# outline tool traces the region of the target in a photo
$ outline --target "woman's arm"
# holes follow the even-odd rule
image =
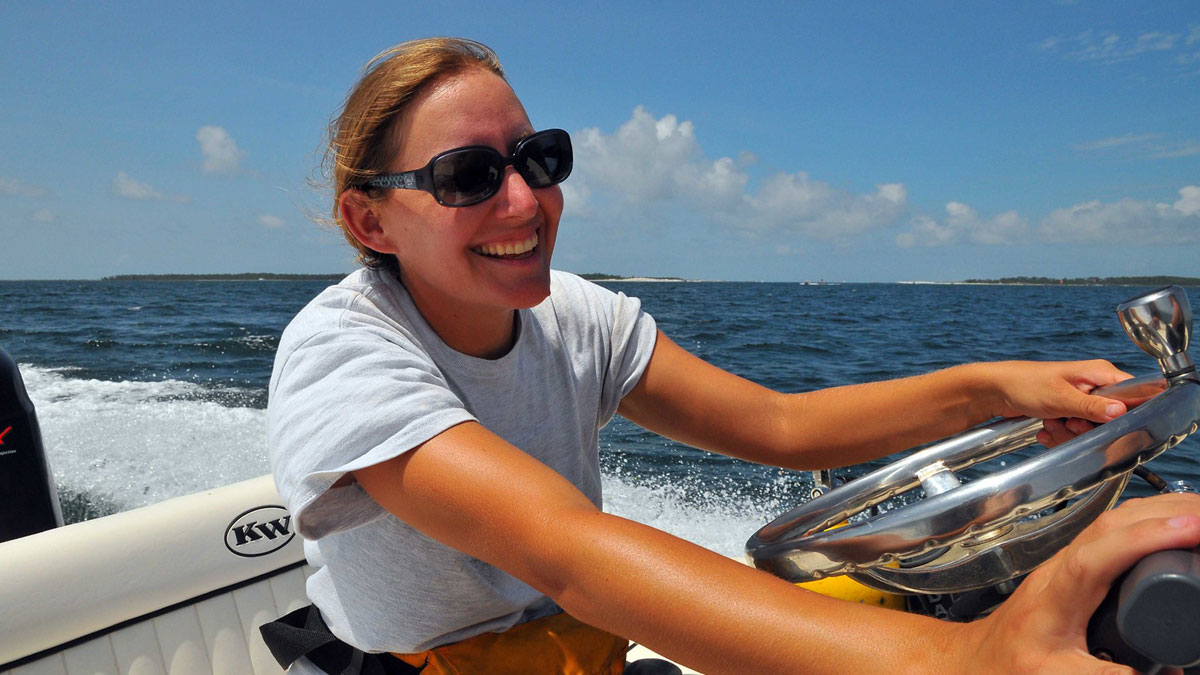
[[[1124,403],[1085,393],[1096,387],[1122,380],[1129,376],[1103,361],[1047,363],[1015,362],[967,364],[916,377],[832,388],[803,394],[781,394],[717,368],[688,353],[660,332],[654,352],[640,381],[621,403],[619,413],[641,426],[690,445],[762,463],[800,469],[829,468],[867,461],[952,434],[995,416],[1028,415],[1049,418],[1075,418],[1070,423],[1050,423],[1038,438],[1043,442],[1061,442],[1091,426],[1083,420],[1105,422],[1125,412]]]
[[[722,673],[977,672],[1098,672],[1106,665],[1087,656],[1082,643],[1088,617],[1113,579],[1140,556],[1162,548],[1196,546],[1200,538],[1200,497],[1185,495],[1145,500],[1107,515],[1026,582],[999,613],[975,624],[955,624],[820,596],[652,528],[598,511],[576,488],[552,470],[473,422],[456,426],[402,456],[354,473],[368,493],[388,510],[428,536],[507,571],[547,594],[578,619],[644,644],[661,654],[711,675]]]
[[[960,648],[955,642],[956,627],[931,620],[819,596],[663,532],[599,511],[568,480],[475,423],[462,423],[400,457],[354,473],[371,497],[411,526],[445,544],[501,568],[548,595],[579,620],[645,644],[657,652],[711,675],[720,673],[873,672],[880,663],[910,664],[912,672],[928,673],[952,661]],[[869,635],[880,639],[848,639]]]

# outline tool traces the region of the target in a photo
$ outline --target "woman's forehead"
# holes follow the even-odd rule
[[[399,145],[396,153],[410,160],[420,158],[426,162],[433,154],[464,145],[488,145],[505,152],[520,138],[534,131],[521,102],[506,81],[491,72],[479,69],[472,69],[466,72],[448,76],[432,84],[413,102],[396,129]]]

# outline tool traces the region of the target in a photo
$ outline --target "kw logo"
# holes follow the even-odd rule
[[[226,548],[236,555],[244,557],[256,557],[266,555],[281,549],[291,541],[295,535],[291,528],[291,515],[282,506],[271,505],[257,507],[242,513],[230,523],[225,534]]]
[[[12,431],[13,427],[9,426],[3,430],[0,434],[0,445],[4,445],[4,438],[8,433]]]
[[[235,546],[242,546],[249,542],[261,540],[264,536],[268,539],[274,539],[278,536],[285,536],[289,534],[290,515],[263,523],[252,521],[244,525],[236,526],[232,530],[236,540]]]

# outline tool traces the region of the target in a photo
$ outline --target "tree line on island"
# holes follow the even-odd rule
[[[600,273],[584,273],[577,276],[589,281],[616,281],[646,279],[658,281],[687,281],[679,277],[671,277],[649,276],[642,275],[631,277],[612,274]]]
[[[1200,278],[1165,275],[1151,276],[1093,277],[1069,278],[1059,278],[1028,276],[1005,277],[997,279],[966,279],[965,283],[1023,285],[1105,286],[1164,286],[1168,285],[1193,286],[1200,286]]]
[[[238,273],[236,274],[126,274],[102,277],[100,281],[255,281],[259,280],[286,281],[339,281],[345,277],[346,273],[324,274],[292,274],[270,273]]]

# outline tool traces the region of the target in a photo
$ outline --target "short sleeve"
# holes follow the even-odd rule
[[[573,275],[557,273],[557,279],[562,294],[558,302],[562,304],[560,318],[571,341],[580,343],[575,358],[591,358],[601,368],[601,389],[599,422],[602,427],[614,416],[622,398],[636,386],[650,360],[656,343],[657,329],[654,319],[642,309],[640,299],[608,289]],[[564,320],[564,314],[573,318]]]
[[[371,466],[401,455],[455,425],[475,419],[449,387],[437,367],[417,345],[392,331],[368,325],[324,330],[307,337],[292,348],[286,332],[275,364],[268,406],[268,446],[276,483],[303,537],[313,539],[368,523],[386,513],[357,483],[331,490],[333,483],[348,472]]]
[[[621,399],[636,386],[650,360],[656,343],[657,329],[653,318],[642,309],[640,300],[621,293],[615,293],[612,299],[612,312],[613,322],[610,360],[605,385],[605,392],[611,392],[612,396],[605,395],[606,409],[604,413],[606,420],[614,416]]]

